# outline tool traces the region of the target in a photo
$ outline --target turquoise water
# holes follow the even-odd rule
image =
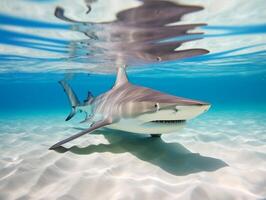
[[[88,199],[87,189],[93,199],[141,199],[196,199],[265,199],[266,155],[266,27],[265,2],[258,0],[252,2],[239,0],[227,1],[222,5],[216,1],[182,1],[182,5],[192,5],[201,6],[203,10],[182,15],[179,20],[175,19],[178,24],[206,24],[197,26],[192,31],[195,35],[186,33],[170,35],[155,39],[155,46],[148,46],[138,49],[141,45],[148,43],[150,38],[144,34],[135,38],[129,33],[120,33],[126,20],[117,18],[115,14],[130,8],[136,8],[145,1],[77,1],[35,0],[11,1],[1,0],[0,5],[0,167],[0,199]],[[116,65],[127,64],[128,77],[131,83],[151,88],[177,96],[209,102],[212,106],[208,112],[188,122],[186,128],[179,132],[172,133],[153,143],[138,136],[117,132],[98,132],[94,135],[85,136],[68,145],[63,152],[48,151],[50,145],[88,126],[79,123],[85,116],[79,113],[69,122],[64,121],[70,110],[69,103],[58,81],[67,78],[80,99],[85,99],[89,90],[96,96],[110,90],[115,80]],[[202,49],[191,56],[179,58],[156,44],[181,41],[176,50]],[[65,9],[64,15],[72,21],[54,15],[57,5]],[[144,27],[150,27],[149,37],[152,33],[161,34],[148,23]],[[105,185],[106,191],[99,195],[99,185]],[[136,196],[126,196],[133,190]],[[159,57],[154,51],[160,53]]]
[[[129,78],[132,83],[148,87],[178,96],[206,101],[212,104],[211,112],[223,110],[231,110],[259,111],[263,113],[265,111],[266,93],[264,92],[266,82],[264,74],[246,76],[234,75],[230,76],[206,77],[140,77],[134,77],[135,73],[129,73]],[[64,74],[56,74],[50,73],[46,74],[40,73],[6,73],[0,75],[1,79],[0,83],[2,89],[0,102],[1,108],[1,113],[8,113],[11,115],[17,113],[23,113],[27,114],[31,111],[37,111],[56,112],[61,111],[67,114],[70,108],[64,92],[57,81],[64,78]],[[86,98],[87,91],[91,91],[96,96],[110,89],[115,81],[115,75],[76,74],[70,82],[80,99],[82,100]]]

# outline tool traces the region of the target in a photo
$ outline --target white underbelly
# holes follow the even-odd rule
[[[154,123],[156,122],[144,123],[144,124],[137,120],[128,119],[125,119],[121,120],[117,123],[112,124],[108,126],[107,127],[107,128],[119,130],[129,132],[144,134],[162,134],[174,132],[178,131],[184,127],[185,125],[185,123]]]

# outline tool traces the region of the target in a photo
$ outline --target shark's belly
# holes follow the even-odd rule
[[[127,119],[123,119],[118,122],[108,126],[108,128],[113,129],[129,132],[144,134],[163,134],[176,132],[183,128],[185,125],[185,123],[162,123],[164,122],[158,123],[153,122],[149,123],[141,123],[137,120]]]

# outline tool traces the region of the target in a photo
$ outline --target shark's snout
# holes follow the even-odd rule
[[[201,102],[199,103],[183,105],[178,105],[175,107],[177,111],[178,114],[177,115],[182,118],[187,120],[190,119],[194,118],[203,113],[207,111],[208,111],[211,106],[209,103],[205,103]]]
[[[204,111],[205,112],[209,110],[211,106],[211,104],[205,103],[207,104],[202,104],[201,106]]]
[[[200,101],[193,106],[198,106],[200,109],[201,109],[205,111],[208,111],[211,106],[211,104],[204,102],[200,102]],[[194,105],[190,105],[192,106]]]

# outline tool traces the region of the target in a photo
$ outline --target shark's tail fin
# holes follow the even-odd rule
[[[64,120],[68,121],[69,120],[76,114],[77,110],[77,106],[81,105],[80,104],[80,102],[77,97],[73,90],[70,86],[66,81],[67,80],[62,80],[58,82],[62,85],[62,86],[65,92],[66,93],[70,103],[71,107],[72,108],[70,113],[66,119]]]

